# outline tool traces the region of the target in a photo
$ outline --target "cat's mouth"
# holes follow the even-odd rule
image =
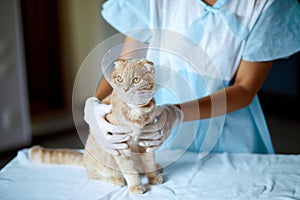
[[[138,90],[134,92],[131,92],[123,93],[121,98],[129,105],[136,106],[141,106],[146,105],[150,102],[153,97],[155,93],[154,91],[146,90]]]
[[[129,91],[131,90],[125,91],[121,91],[120,89],[120,92],[126,95],[143,95],[141,96],[146,95],[152,95],[156,92],[155,91],[151,90],[141,90]]]
[[[149,94],[153,94],[153,91],[147,90],[140,90],[136,91],[136,93],[141,95],[146,94],[144,95]]]

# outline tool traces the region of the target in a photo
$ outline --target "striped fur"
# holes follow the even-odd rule
[[[62,164],[67,165],[65,164],[80,166],[80,167],[84,167],[83,160],[83,154],[80,152],[75,150],[65,149],[47,149],[40,146],[35,146],[31,148],[29,152],[29,156],[31,160],[39,163],[50,164]]]

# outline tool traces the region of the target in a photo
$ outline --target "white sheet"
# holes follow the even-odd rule
[[[253,199],[300,199],[300,155],[268,155],[246,154],[212,154],[202,160],[198,159],[197,154],[189,153],[185,154],[173,164],[165,168],[163,174],[165,181],[162,185],[149,186],[149,191],[142,195],[136,196],[128,193],[127,187],[118,188],[104,182],[89,180],[84,169],[82,168],[70,166],[48,165],[35,164],[28,160],[27,151],[26,149],[19,152],[17,156],[6,166],[0,172],[0,199],[10,200],[23,199],[28,199],[32,200],[39,199],[65,199],[87,200],[92,199],[149,199],[153,200],[157,199],[161,200],[168,199],[234,200]],[[164,163],[170,152],[165,152],[163,157],[158,158],[159,162]]]

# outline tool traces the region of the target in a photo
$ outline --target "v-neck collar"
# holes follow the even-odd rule
[[[199,1],[204,8],[213,8],[218,9],[220,8],[228,2],[230,0],[218,0],[211,6],[206,3],[202,0],[199,0]]]

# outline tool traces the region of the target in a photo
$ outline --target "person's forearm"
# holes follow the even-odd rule
[[[184,115],[184,121],[190,121],[209,118],[225,114],[237,110],[246,106],[252,101],[253,97],[245,88],[239,85],[233,85],[210,95],[196,100],[195,101],[191,101],[175,105],[183,111]]]
[[[272,61],[266,62],[249,62],[242,59],[239,68],[235,76],[234,83],[233,85],[221,90],[214,93],[209,96],[192,101],[177,105],[184,113],[184,121],[191,121],[195,120],[208,118],[226,114],[230,112],[235,111],[249,105],[261,87],[272,65]]]
[[[112,88],[109,83],[108,83],[106,79],[103,79],[99,86],[98,87],[96,92],[95,95],[99,100],[102,100],[110,94],[111,94],[112,90]]]

